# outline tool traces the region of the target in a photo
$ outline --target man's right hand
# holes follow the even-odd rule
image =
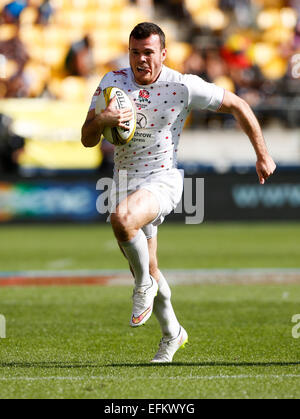
[[[103,126],[108,127],[119,127],[125,130],[129,130],[125,123],[132,119],[133,115],[132,111],[129,108],[121,110],[117,109],[116,102],[117,99],[115,95],[109,103],[107,107],[101,114],[96,117],[100,121]]]
[[[99,142],[103,131],[105,127],[119,127],[128,130],[128,127],[124,124],[128,121],[133,117],[133,112],[129,109],[125,109],[121,110],[117,109],[116,104],[116,97],[114,97],[109,103],[106,109],[101,113],[97,115],[95,113],[95,109],[91,110],[88,114],[85,122],[82,128],[82,136],[81,140],[82,144],[86,147],[95,147]]]

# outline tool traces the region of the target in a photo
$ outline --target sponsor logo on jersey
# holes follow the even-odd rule
[[[137,113],[136,122],[137,127],[141,129],[142,129],[146,128],[147,124],[147,119],[145,115],[141,113]]]

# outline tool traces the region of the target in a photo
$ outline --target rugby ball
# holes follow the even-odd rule
[[[131,101],[129,97],[122,89],[115,87],[108,87],[102,91],[98,97],[96,104],[96,114],[99,114],[105,110],[113,97],[116,96],[116,105],[117,109],[123,109],[130,108],[132,111],[134,116],[131,120],[126,122],[126,126],[130,129],[126,130],[120,127],[105,127],[103,134],[104,138],[111,143],[117,146],[120,145],[124,145],[130,142],[133,137],[135,133],[136,127],[136,110],[135,106]]]

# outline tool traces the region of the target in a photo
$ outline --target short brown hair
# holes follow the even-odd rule
[[[152,35],[158,35],[160,38],[161,43],[161,47],[163,50],[166,46],[166,39],[165,34],[161,28],[157,25],[153,23],[148,22],[145,22],[138,24],[131,32],[129,40],[132,38],[140,40],[145,39],[151,36]]]

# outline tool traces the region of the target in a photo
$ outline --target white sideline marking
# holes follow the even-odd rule
[[[268,375],[262,375],[228,375],[206,376],[199,376],[177,377],[164,377],[164,379],[169,380],[189,380],[193,379],[200,380],[214,380],[223,379],[227,380],[234,379],[277,379],[296,378],[300,379],[300,374]],[[127,377],[107,376],[68,377],[62,377],[50,376],[48,377],[0,377],[0,381],[49,381],[53,380],[66,381],[98,380],[109,380],[128,381]],[[151,379],[161,380],[162,376],[151,376],[146,379],[148,380]],[[146,378],[142,376],[134,378],[143,380]]]
[[[246,284],[273,283],[285,284],[290,283],[300,283],[300,269],[270,269],[209,269],[163,270],[164,275],[166,276],[170,285],[207,284],[223,284],[242,283]],[[64,278],[72,277],[76,278],[97,277],[107,277],[107,285],[132,285],[132,277],[129,270],[50,270],[45,271],[6,272],[0,272],[0,279],[21,278],[29,279],[40,278]]]

